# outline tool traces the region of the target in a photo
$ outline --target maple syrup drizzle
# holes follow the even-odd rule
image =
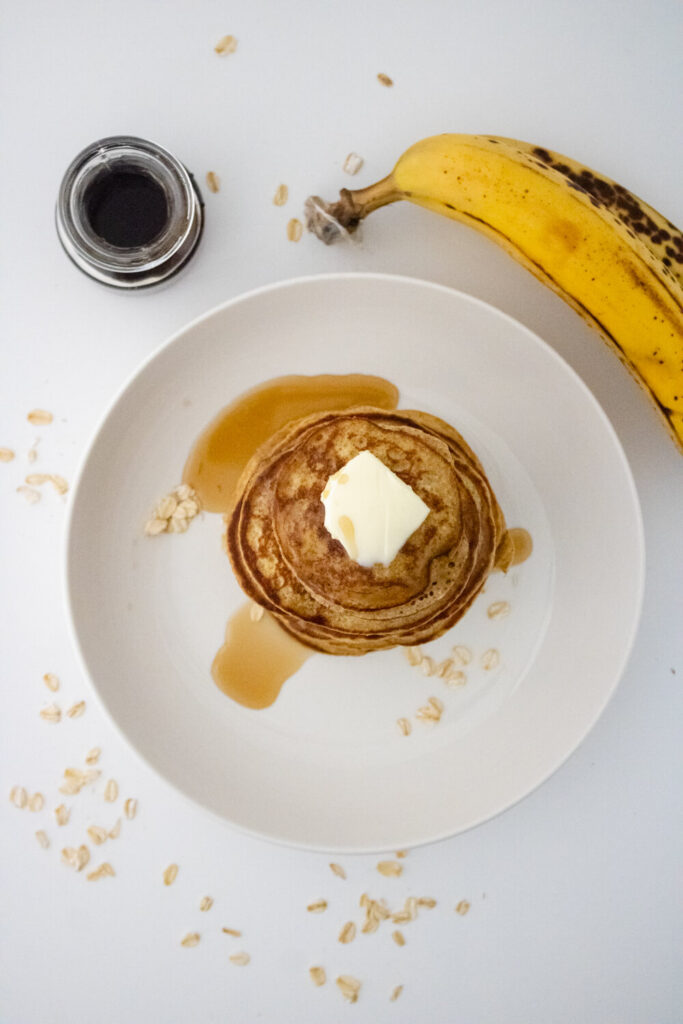
[[[242,472],[255,451],[278,430],[290,422],[314,413],[338,410],[365,405],[388,410],[397,409],[399,392],[395,386],[382,378],[357,374],[346,375],[286,376],[268,381],[248,391],[222,410],[203,431],[195,443],[184,467],[183,481],[196,491],[204,509],[210,512],[227,513],[232,509],[235,489]]]
[[[273,704],[286,680],[292,676],[314,652],[282,629],[274,618],[266,612],[260,620],[254,621],[251,615],[252,606],[246,603],[228,620],[224,643],[216,654],[212,666],[212,676],[219,689],[238,703],[253,709],[263,709]]]
[[[524,528],[516,527],[507,530],[500,544],[494,569],[505,572],[512,566],[521,564],[529,558],[533,549],[533,542],[530,533]]]
[[[353,374],[347,375],[289,376],[273,379],[248,391],[222,410],[203,431],[193,446],[183,471],[183,481],[196,491],[205,511],[228,514],[233,508],[236,485],[245,467],[258,448],[287,423],[314,413],[366,406],[390,410],[397,408],[399,393],[394,385],[380,377]],[[227,623],[225,639],[212,664],[212,676],[219,689],[240,704],[255,709],[267,708],[275,701],[284,683],[315,652],[292,637],[266,612],[258,622],[251,617],[251,606],[247,604],[238,610]]]

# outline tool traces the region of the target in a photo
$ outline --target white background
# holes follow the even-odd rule
[[[630,187],[678,224],[682,223],[680,110],[683,13],[679,0],[601,2],[349,0],[345,3],[271,2],[36,0],[3,5],[0,63],[2,104],[0,444],[17,450],[17,460],[0,468],[2,793],[16,783],[46,793],[47,810],[35,815],[0,800],[2,899],[0,906],[0,1021],[10,1024],[380,1021],[474,1024],[675,1024],[683,1020],[683,980],[676,952],[681,946],[681,651],[681,460],[655,413],[616,358],[571,310],[481,236],[404,203],[372,216],[360,247],[325,249],[311,237],[289,244],[284,227],[311,191],[330,198],[347,183],[340,164],[351,149],[366,158],[357,185],[382,177],[409,143],[440,131],[485,132],[521,138],[570,154]],[[538,332],[578,370],[611,416],[633,468],[644,513],[648,567],[642,624],[617,696],[582,747],[546,785],[500,818],[450,841],[410,852],[402,880],[382,880],[371,857],[345,858],[346,883],[330,874],[327,857],[278,848],[234,833],[181,800],[137,761],[94,705],[66,635],[59,562],[66,503],[50,492],[31,508],[14,491],[28,470],[26,451],[40,437],[37,471],[60,472],[72,481],[86,441],[110,400],[136,365],[182,324],[228,297],[269,281],[337,269],[395,271],[452,285],[490,301]],[[168,146],[202,179],[209,169],[221,176],[221,193],[206,196],[207,227],[201,248],[185,274],[162,290],[132,296],[107,290],[82,276],[59,250],[52,209],[62,173],[77,151],[100,136],[134,133]],[[103,748],[102,768],[140,801],[139,816],[107,850],[118,876],[92,885],[60,864],[58,849],[82,835],[84,822],[104,813],[100,792],[76,801],[71,825],[58,831],[52,815],[60,772],[96,744]],[[405,928],[407,946],[395,947],[387,929],[340,947],[335,936],[365,889],[396,904],[410,893],[434,896],[439,906]],[[85,717],[52,727],[38,718],[47,670],[62,677],[61,705],[82,697],[90,703]],[[349,1008],[333,984],[314,990],[306,973],[313,963],[363,979],[361,999]],[[54,411],[54,425],[36,431],[25,420],[34,406]],[[236,54],[219,59],[212,47],[227,32],[240,40]],[[160,873],[171,860],[181,865],[174,887],[162,887]],[[275,209],[270,199],[280,181],[291,188],[288,206]],[[195,928],[203,934],[198,949],[181,949],[179,938]],[[318,896],[331,903],[326,915],[308,915],[304,906]],[[228,954],[244,948],[253,956],[247,969],[230,965]],[[53,844],[43,852],[32,835],[42,826]],[[242,941],[221,935],[221,925],[243,929]],[[196,905],[207,892],[216,902],[202,915]],[[472,903],[467,917],[453,913],[460,898]],[[396,81],[392,90],[377,84],[380,70]],[[395,1004],[387,996],[401,982],[406,990]]]

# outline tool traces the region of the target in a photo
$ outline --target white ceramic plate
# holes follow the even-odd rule
[[[520,324],[478,300],[434,284],[392,276],[343,274],[296,280],[256,291],[221,306],[183,329],[141,367],[114,402],[89,447],[72,500],[66,552],[67,593],[74,635],[86,671],[109,714],[139,754],[179,791],[244,831],[291,844],[335,851],[392,850],[446,837],[486,820],[528,794],[571,754],[598,718],[618,682],[634,638],[641,605],[644,569],[642,525],[633,479],[611,424],[584,384],[552,350]],[[230,613],[244,600],[220,546],[220,517],[206,514],[184,535],[144,538],[141,529],[155,501],[177,483],[192,440],[223,405],[262,380],[284,374],[363,372],[386,376],[401,389],[401,404],[440,415],[462,432],[483,461],[510,526],[524,526],[535,540],[531,559],[507,573],[491,577],[485,591],[449,635],[426,648],[440,659],[457,643],[473,651],[465,687],[455,690],[409,666],[399,649],[352,659],[316,655],[287,683],[273,708],[253,712],[231,702],[213,684],[209,670]],[[432,726],[414,720],[414,712],[432,694],[445,703],[443,719]],[[509,601],[509,616],[491,621],[486,611],[493,601]],[[479,659],[490,648],[500,652],[500,666],[486,672]],[[403,738],[395,723],[403,715],[413,720],[412,735]]]

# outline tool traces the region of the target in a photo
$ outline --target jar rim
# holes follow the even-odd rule
[[[194,252],[203,229],[203,202],[194,179],[181,162],[162,146],[136,136],[122,135],[102,138],[86,147],[72,160],[63,177],[57,198],[56,215],[58,235],[67,253],[80,269],[99,280],[120,287],[137,287],[158,282],[176,272]],[[168,211],[167,222],[159,233],[146,244],[128,247],[114,246],[98,235],[90,224],[85,201],[89,189],[105,171],[115,169],[134,169],[150,178],[163,189]]]

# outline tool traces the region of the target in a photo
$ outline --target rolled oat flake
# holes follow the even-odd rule
[[[78,154],[66,171],[59,190],[56,209],[57,232],[67,254],[80,269],[99,282],[123,289],[136,289],[160,283],[178,272],[195,252],[201,237],[204,220],[204,204],[194,177],[171,153],[155,143],[131,136],[114,136],[98,140]]]

